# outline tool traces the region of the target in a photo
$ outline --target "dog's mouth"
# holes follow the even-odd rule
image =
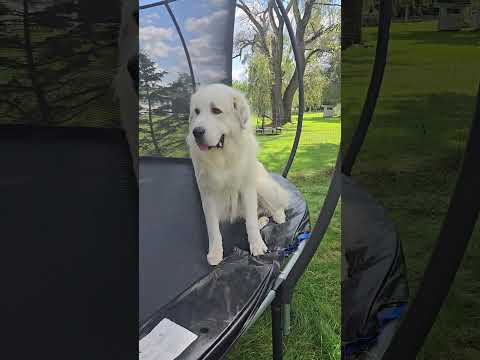
[[[211,146],[207,144],[201,144],[197,142],[197,144],[201,151],[207,151],[213,149],[222,149],[224,146],[225,135],[223,134],[217,144],[213,146]]]

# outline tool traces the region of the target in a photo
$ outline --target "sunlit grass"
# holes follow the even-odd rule
[[[284,339],[284,358],[288,360],[324,359],[333,360],[340,360],[340,212],[338,208],[329,229],[320,246],[297,286],[292,305],[292,324],[291,334]],[[316,221],[330,182],[340,142],[340,118],[324,119],[321,113],[312,113],[305,116],[301,138],[296,157],[288,177],[304,194],[310,210],[312,223]],[[227,357],[230,360],[254,360],[271,359],[271,324],[270,311],[267,312],[244,334]],[[281,135],[257,135],[261,147],[259,158],[270,171],[281,172],[289,156],[296,130],[296,116],[293,123],[284,125]]]

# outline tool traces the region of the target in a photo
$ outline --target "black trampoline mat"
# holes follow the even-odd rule
[[[270,222],[261,232],[272,253],[256,258],[249,255],[247,238],[244,222],[221,225],[224,248],[224,261],[214,268],[207,263],[208,239],[202,207],[191,160],[187,159],[144,158],[140,159],[140,243],[139,248],[140,260],[140,338],[149,333],[163,318],[167,318],[195,333],[199,338],[182,354],[182,358],[198,358],[208,353],[222,352],[238,335],[243,325],[258,307],[270,288],[280,269],[280,259],[275,251],[288,245],[298,234],[306,229],[309,223],[308,210],[304,199],[298,190],[285,179],[278,175],[272,175],[291,195],[290,205],[286,212],[287,221],[281,225]]]
[[[401,244],[398,238],[394,224],[388,217],[384,208],[366,191],[351,178],[347,176],[342,176],[342,242],[348,267],[348,277],[342,283],[342,344],[356,343],[358,340],[377,336],[381,331],[377,317],[378,312],[383,308],[404,304],[408,301],[408,288],[406,278],[406,271]],[[390,324],[385,332],[379,338],[376,346],[370,350],[372,356],[377,355],[384,350],[396,328],[395,324]]]

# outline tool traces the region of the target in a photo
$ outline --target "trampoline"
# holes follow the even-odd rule
[[[139,350],[141,359],[222,359],[234,343],[270,305],[272,313],[272,343],[274,359],[282,359],[282,332],[289,332],[290,304],[295,285],[315,252],[338,202],[339,188],[332,185],[320,219],[312,231],[307,204],[301,193],[286,177],[294,160],[301,134],[304,105],[303,78],[299,76],[299,104],[297,130],[290,154],[282,175],[271,174],[289,193],[291,200],[286,213],[287,221],[283,224],[270,223],[260,231],[269,249],[269,254],[253,258],[249,253],[244,221],[234,224],[222,224],[221,228],[224,245],[224,261],[215,267],[209,266],[206,260],[208,240],[204,217],[191,160],[187,158],[164,156],[159,153],[139,158],[140,215],[139,264]],[[210,50],[214,55],[216,70],[226,76],[219,79],[205,78],[204,65],[188,47],[185,34],[176,16],[195,4],[180,0],[157,2],[139,7],[141,11],[161,6],[176,30],[185,55],[185,63],[191,83],[192,92],[201,83],[220,81],[231,86],[231,60],[233,48],[233,31],[236,1],[216,2],[218,7],[210,11],[223,11],[225,17],[215,27],[215,36],[222,34]],[[290,37],[297,67],[303,66],[296,46],[294,32],[281,0],[275,3],[285,20]],[[199,9],[208,2],[198,2]]]

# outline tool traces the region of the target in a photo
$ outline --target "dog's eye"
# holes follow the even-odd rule
[[[211,110],[212,112],[212,113],[217,115],[222,113],[222,111],[218,108],[214,107],[213,106]]]
[[[199,115],[200,114],[200,110],[197,108],[194,110],[196,115]]]

